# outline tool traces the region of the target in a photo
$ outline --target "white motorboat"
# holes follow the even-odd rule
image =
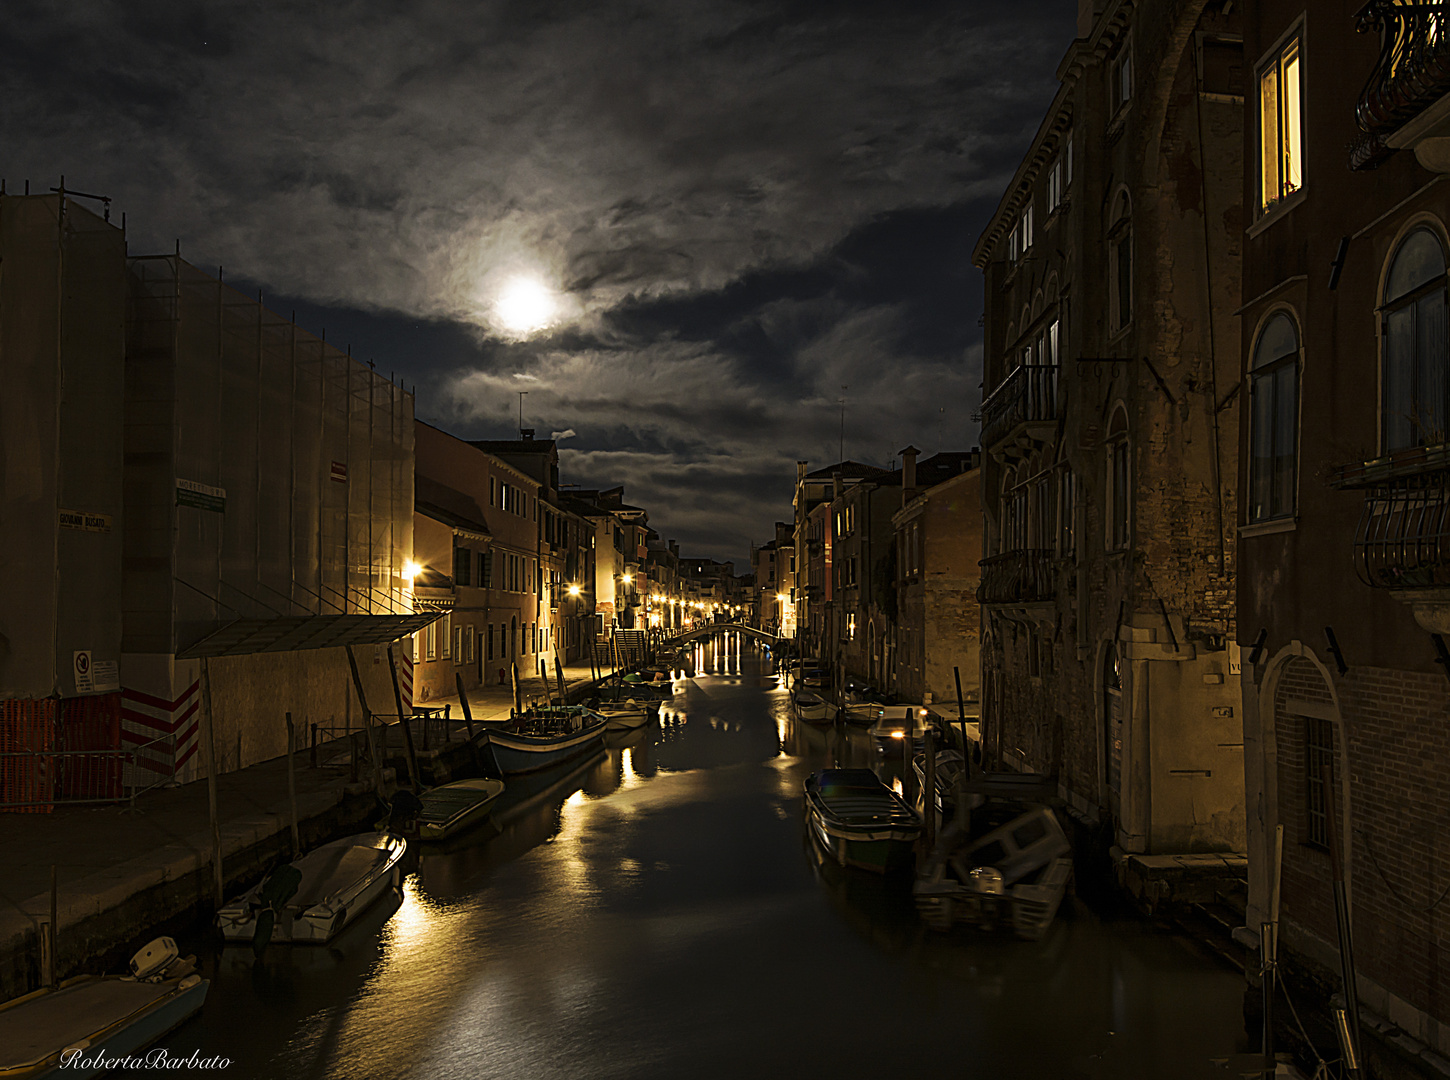
[[[174,940],[163,936],[150,943],[132,959],[130,976],[83,976],[62,982],[58,987],[42,989],[0,1005],[0,1075],[9,1080],[28,1080],[55,1075],[95,1076],[107,1071],[100,1063],[138,1053],[160,1039],[203,1008],[210,984],[195,971],[194,957],[179,957]]]
[[[876,739],[885,741],[905,739],[918,740],[923,737],[930,723],[931,712],[928,708],[918,705],[886,705],[875,707],[878,711],[877,719],[870,729],[870,734]]]
[[[218,920],[226,940],[264,947],[270,941],[325,944],[393,885],[395,872],[406,849],[406,840],[387,831],[354,835],[325,845],[271,872],[262,882],[218,911]]]

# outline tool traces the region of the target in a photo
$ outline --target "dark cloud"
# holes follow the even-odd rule
[[[583,483],[625,482],[663,532],[737,558],[786,511],[794,461],[835,458],[844,396],[846,452],[883,465],[904,445],[968,446],[978,394],[980,289],[967,255],[1054,90],[1053,70],[1072,33],[1071,0],[889,4],[852,0],[739,3],[697,0],[519,2],[222,6],[148,0],[10,1],[0,32],[0,174],[108,192],[128,214],[132,250],[169,249],[175,236],[198,265],[217,265],[274,295],[271,303],[418,385],[418,412],[465,434],[505,435],[515,424],[518,389],[529,389],[524,414],[543,430],[575,430],[565,461]],[[493,323],[492,294],[517,272],[534,273],[565,293],[565,318],[545,336],[513,341]]]

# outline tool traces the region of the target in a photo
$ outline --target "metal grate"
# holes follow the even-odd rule
[[[1355,537],[1354,554],[1357,574],[1364,583],[1377,588],[1430,588],[1450,585],[1450,475],[1442,472],[1402,478],[1390,484],[1369,489]]]
[[[1057,420],[1058,386],[1058,365],[1023,365],[1014,369],[983,403],[981,410],[982,422],[981,440],[984,447],[992,445],[1021,423]]]

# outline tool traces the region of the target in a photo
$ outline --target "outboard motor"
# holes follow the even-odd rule
[[[273,870],[264,881],[258,893],[258,900],[261,908],[257,917],[252,944],[254,954],[259,960],[270,942],[277,918],[291,899],[297,892],[302,879],[302,872],[289,862]]]

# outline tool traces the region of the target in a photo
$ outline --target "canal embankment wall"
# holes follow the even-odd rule
[[[55,979],[122,968],[136,950],[158,935],[192,933],[209,922],[216,908],[207,781],[149,791],[132,805],[58,806],[50,813],[4,815],[0,837],[0,1002],[40,988],[50,967],[44,942],[52,907],[51,876],[55,873]],[[224,899],[246,890],[279,862],[294,857],[285,755],[218,776],[218,810]],[[373,829],[384,811],[370,763],[353,761],[345,740],[295,751],[296,814],[302,852],[344,835]],[[489,769],[486,749],[466,738],[461,703],[455,698],[432,703],[450,706],[451,737],[416,752],[423,781],[438,783]],[[513,700],[510,687],[469,692],[470,708],[477,733],[506,720]],[[406,756],[396,735],[383,753],[383,795],[388,798],[407,773]],[[594,691],[592,673],[583,668],[566,670],[567,701],[580,702]],[[525,701],[544,698],[536,678],[520,686]]]

